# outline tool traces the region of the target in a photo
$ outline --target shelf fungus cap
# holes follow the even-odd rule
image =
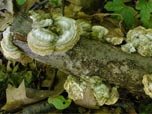
[[[94,39],[98,39],[102,41],[104,36],[108,34],[109,30],[108,32],[108,29],[102,26],[98,25],[94,25],[92,28],[92,36]]]
[[[20,62],[24,64],[32,61],[32,59],[27,56],[17,47],[12,43],[12,38],[13,36],[10,30],[10,25],[3,33],[3,38],[1,42],[1,50],[3,54],[6,58],[10,60],[14,60]]]
[[[53,52],[55,48],[54,43],[56,42],[54,41],[58,39],[57,38],[56,34],[55,34],[48,30],[43,28],[34,28],[36,29],[32,29],[32,30],[28,35],[27,39],[29,48],[35,53],[42,56],[47,55],[53,53]]]
[[[59,16],[61,17],[59,17],[55,19],[55,24],[58,25],[56,26],[61,28],[61,32],[60,30],[61,34],[59,36],[57,41],[56,42],[55,47],[55,51],[60,52],[65,52],[70,49],[77,43],[80,38],[80,31],[78,26],[77,25],[75,20],[70,18]]]
[[[55,18],[53,24],[52,23],[51,27],[49,23],[47,27],[40,26],[42,27],[35,26],[28,35],[27,38],[29,48],[35,53],[42,56],[49,55],[53,53],[62,53],[66,52],[74,46],[78,41],[80,37],[80,33],[77,25],[75,20],[73,19],[61,16],[59,16]],[[47,21],[46,18],[44,21]],[[47,24],[45,22],[43,23]]]
[[[124,38],[122,37],[114,37],[110,38],[105,38],[105,40],[109,43],[113,44],[114,45],[119,45],[123,42]]]
[[[122,44],[122,43],[124,40],[124,34],[122,29],[121,28],[117,28],[116,26],[116,28],[114,27],[110,28],[112,27],[108,27],[109,29],[108,28],[109,32],[108,33],[104,38],[106,42],[111,44],[114,45],[118,45]]]
[[[145,29],[146,30],[144,27],[140,26],[137,27],[128,31],[127,36],[126,42],[127,40],[127,42],[131,42],[135,40],[136,39],[138,39],[140,35],[144,35],[146,33]]]
[[[81,76],[79,79],[71,75],[69,75],[64,85],[65,90],[68,92],[68,96],[73,100],[74,100],[75,103],[84,107],[91,108],[99,108],[99,106],[103,106],[104,104],[108,105],[112,105],[112,104],[116,103],[119,97],[119,94],[116,87],[112,87],[109,85],[105,85],[107,84],[103,83],[101,78],[97,76],[87,77],[89,76]]]
[[[81,36],[86,37],[90,35],[90,31],[92,30],[91,22],[83,19],[79,19],[76,21],[79,27],[79,29],[81,29],[80,31],[81,33],[80,32]]]
[[[130,53],[135,52],[137,51],[140,55],[145,56],[152,56],[152,29],[147,29],[141,26],[135,28],[131,30],[129,30],[129,32],[127,34],[126,42],[127,42],[126,44],[121,46],[121,49],[126,52]]]
[[[145,94],[149,96],[151,99],[152,97],[152,74],[145,74],[143,77],[142,84],[143,82]]]
[[[54,21],[50,18],[52,17],[47,13],[42,12],[42,11],[38,13],[38,12],[30,11],[29,13],[32,15],[30,17],[33,21],[32,27],[34,28],[43,27],[51,26],[53,22]]]

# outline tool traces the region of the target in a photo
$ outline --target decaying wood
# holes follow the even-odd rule
[[[56,68],[60,69],[71,74],[78,76],[86,75],[88,76],[92,76],[96,75],[102,77],[105,81],[105,82],[116,85],[122,88],[125,88],[130,92],[137,95],[144,95],[142,80],[144,74],[148,74],[152,73],[152,58],[148,57],[143,57],[138,54],[130,54],[120,51],[120,47],[116,47],[109,44],[103,43],[99,41],[85,38],[81,38],[79,42],[75,45],[75,47],[66,53],[54,54],[47,56],[40,56],[36,54],[35,54],[28,48],[27,43],[22,41],[16,40],[14,40],[14,43],[20,48],[28,55],[33,58],[43,63],[51,65]]]
[[[81,38],[81,39],[75,47],[71,50],[66,53],[58,54],[54,54],[47,56],[40,56],[31,52],[26,43],[21,41],[15,40],[14,43],[18,46],[26,53],[31,57],[43,63],[51,65],[56,68],[62,69],[64,71],[72,74],[78,76],[84,75],[91,76],[97,75],[100,76],[106,81],[112,84],[120,86],[120,87],[128,89],[130,92],[135,93],[143,93],[143,86],[141,82],[142,80],[143,75],[146,74],[152,73],[152,58],[147,57],[143,57],[137,54],[128,54],[123,52],[118,48],[107,44],[101,43],[101,42],[88,39],[85,39]]]

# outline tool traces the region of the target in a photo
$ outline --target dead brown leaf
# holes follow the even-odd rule
[[[0,20],[0,31],[4,31],[9,25],[10,24],[13,22],[13,16],[9,13],[7,12],[3,13],[1,12],[2,17],[1,15]]]
[[[78,6],[76,5],[71,4],[67,6],[66,5],[64,10],[65,16],[71,17],[75,17],[76,16],[79,11],[80,13],[80,11],[82,7],[80,6]]]
[[[22,82],[18,88],[13,87],[15,86],[8,85],[8,86],[6,90],[6,96],[7,100],[6,104],[2,107],[2,110],[4,110],[8,111],[16,109],[22,107],[23,105],[32,103],[37,101],[36,99],[32,99],[27,97],[26,94],[26,90],[25,85],[23,80]]]
[[[6,104],[2,107],[2,110],[9,111],[10,111],[23,107],[23,106],[37,102],[49,97],[49,96],[54,97],[60,95],[64,90],[63,85],[66,79],[66,74],[60,71],[59,72],[58,70],[57,75],[55,79],[55,82],[53,86],[54,86],[53,89],[49,90],[39,90],[30,88],[26,88],[24,83],[24,79],[18,88],[14,87],[15,86],[8,85],[7,89],[6,90],[6,96],[7,100]]]
[[[39,0],[27,0],[25,5],[26,7],[26,11],[28,11],[34,4],[39,2]]]
[[[12,0],[0,0],[0,10],[6,9],[7,11],[13,15],[14,13],[13,8],[13,4]]]

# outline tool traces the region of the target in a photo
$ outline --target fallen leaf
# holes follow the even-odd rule
[[[120,38],[120,39],[124,38],[125,29],[124,28],[122,24],[122,20],[120,20],[122,19],[118,20],[114,18],[111,17],[115,16],[119,16],[122,17],[118,14],[119,15],[111,14],[106,13],[106,14],[101,13],[97,13],[93,15],[93,20],[95,18],[96,19],[101,22],[99,23],[106,28],[107,28],[109,32],[108,33],[105,37],[106,38]]]
[[[46,68],[46,77],[44,81],[43,79],[41,86],[44,87],[51,88],[51,87],[53,84],[56,73],[56,69],[49,66],[47,67]]]
[[[66,74],[60,71],[59,72],[58,70],[57,75],[55,78],[55,83],[53,84],[53,88],[50,90],[39,90],[30,88],[26,88],[25,86],[24,79],[17,89],[16,87],[15,87],[11,85],[8,85],[7,89],[6,90],[6,96],[7,100],[6,104],[2,107],[2,110],[8,111],[12,111],[13,110],[18,109],[26,105],[37,102],[49,97],[55,97],[61,94],[64,90],[63,85],[66,79]]]
[[[68,108],[70,105],[72,101],[71,99],[66,99],[61,95],[58,96],[53,98],[49,97],[51,98],[48,98],[48,102],[49,104],[53,104],[54,105],[56,109],[62,110]]]
[[[98,109],[99,107],[97,104],[97,102],[91,90],[92,89],[86,88],[85,92],[84,90],[84,94],[85,98],[84,96],[83,99],[78,100],[74,101],[75,103],[83,107],[91,108],[94,109]],[[89,100],[88,101],[88,99],[89,99]]]
[[[2,108],[2,110],[8,111],[12,111],[16,109],[18,109],[26,105],[34,103],[42,100],[47,98],[52,95],[54,96],[55,93],[53,92],[55,91],[44,90],[40,90],[29,88],[25,88],[24,80],[18,88],[12,87],[14,86],[9,85],[6,91],[7,102],[6,103]],[[58,95],[60,94],[56,94],[55,96]]]
[[[32,99],[27,97],[26,94],[26,90],[25,85],[23,80],[22,82],[18,88],[12,87],[14,86],[8,85],[8,86],[6,90],[6,96],[7,100],[6,104],[2,107],[2,110],[4,110],[8,111],[16,109],[22,107],[24,105],[33,103],[37,101],[37,99]]]
[[[30,98],[43,99],[49,97],[55,97],[59,95],[64,91],[64,87],[63,86],[67,77],[67,74],[64,73],[60,71],[58,71],[56,77],[54,78],[55,82],[53,84],[51,88],[52,88],[52,89],[48,91],[49,90],[39,90],[28,88],[26,89],[28,94],[26,95]],[[36,93],[38,94],[35,94]]]
[[[75,17],[78,13],[78,11],[79,13],[82,7],[80,6],[76,6],[78,5],[69,4],[71,5],[65,6],[64,12],[66,16],[71,17]]]
[[[13,4],[12,0],[0,0],[0,10],[6,9],[7,11],[13,15],[14,13],[13,8]]]
[[[0,17],[0,31],[4,31],[9,25],[10,24],[13,22],[13,16],[9,13],[6,12],[1,14],[3,15]]]

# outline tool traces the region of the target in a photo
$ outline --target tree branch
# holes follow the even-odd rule
[[[86,75],[88,76],[92,76],[96,75],[101,77],[106,81],[112,84],[125,88],[130,92],[135,94],[139,94],[144,93],[143,90],[142,79],[144,74],[147,74],[152,73],[152,58],[148,57],[143,57],[137,54],[128,54],[121,51],[119,47],[115,47],[108,44],[105,44],[101,42],[89,39],[81,38],[81,39],[74,48],[66,53],[57,54],[53,54],[48,56],[40,56],[31,52],[26,43],[21,41],[15,40],[14,41],[15,44],[31,57],[43,63],[51,65],[56,68],[60,69],[71,74],[78,76]]]
[[[56,68],[63,70],[65,72],[78,76],[86,75],[89,76],[94,76],[96,75],[101,77],[107,82],[118,86],[122,88],[125,88],[130,92],[136,95],[145,95],[143,88],[142,80],[144,74],[148,74],[152,73],[152,58],[148,57],[143,57],[138,54],[129,54],[121,51],[120,47],[116,47],[109,44],[103,43],[99,41],[85,38],[81,38],[78,43],[74,46],[75,47],[66,53],[54,54],[52,54],[48,56],[40,56],[36,54],[33,53],[29,48],[26,42],[25,43],[26,39],[18,38],[18,41],[17,39],[13,41],[16,45],[20,48],[28,55],[32,58],[33,58],[43,63],[51,65]],[[25,33],[26,32],[26,35],[31,28],[31,25],[28,20],[28,23],[26,17],[25,20],[22,16],[15,19],[14,18],[15,21],[12,28],[13,32],[23,36],[26,37]],[[20,25],[20,26],[24,25],[24,29],[17,26]],[[20,23],[21,21],[17,21],[21,18],[23,23]],[[24,30],[25,28],[27,30],[25,31]]]

